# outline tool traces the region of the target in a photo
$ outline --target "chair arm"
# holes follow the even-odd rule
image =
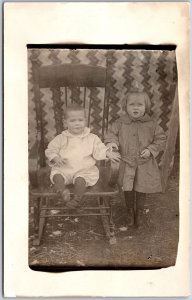
[[[39,169],[33,170],[29,170],[29,177],[30,185],[31,189],[45,189],[51,186],[50,178],[50,174],[51,168],[49,167],[42,167]]]
[[[120,162],[114,162],[110,161],[109,164],[110,164],[109,169],[109,185],[111,186],[116,185],[118,181],[118,177],[119,169]]]

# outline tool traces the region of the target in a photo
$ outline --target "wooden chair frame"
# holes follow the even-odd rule
[[[85,99],[86,87],[101,87],[105,88],[103,121],[102,132],[102,138],[108,125],[109,95],[110,84],[109,80],[109,76],[107,68],[101,67],[95,67],[88,65],[77,65],[69,64],[55,65],[40,67],[33,61],[33,71],[34,89],[36,105],[37,121],[37,131],[38,161],[40,166],[35,175],[37,179],[37,186],[30,186],[30,196],[34,204],[34,212],[35,238],[32,245],[38,245],[40,244],[46,219],[54,217],[66,217],[70,216],[74,217],[95,216],[100,216],[106,236],[111,244],[115,243],[116,241],[114,234],[113,209],[112,209],[115,197],[119,195],[119,188],[114,184],[116,180],[118,172],[118,164],[111,163],[111,166],[104,166],[100,167],[100,180],[94,187],[90,187],[86,189],[85,197],[93,198],[97,198],[97,206],[83,207],[81,210],[73,209],[71,213],[71,209],[64,207],[59,208],[51,204],[59,198],[50,185],[49,175],[50,169],[46,167],[44,149],[45,151],[44,139],[42,135],[42,124],[40,115],[42,114],[42,110],[40,100],[40,88],[44,88],[51,87],[53,90],[53,97],[60,87],[84,87],[84,97]],[[52,215],[49,211],[56,209],[60,211],[60,213],[56,215]],[[73,195],[73,187],[69,190]],[[30,175],[35,176],[28,171]]]

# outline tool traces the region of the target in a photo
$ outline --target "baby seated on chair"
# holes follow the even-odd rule
[[[96,161],[108,159],[115,161],[120,159],[119,153],[112,152],[109,148],[104,145],[97,135],[91,133],[89,128],[86,125],[86,120],[85,111],[83,107],[76,105],[72,105],[66,108],[64,116],[67,129],[53,139],[49,144],[45,152],[47,158],[52,169],[50,176],[51,181],[54,185],[57,192],[63,199],[66,206],[70,208],[74,208],[79,206],[84,193],[85,193],[86,187],[95,185],[99,178],[99,171],[96,165]],[[67,187],[70,183],[74,185],[74,195],[73,199],[70,199],[70,193]]]

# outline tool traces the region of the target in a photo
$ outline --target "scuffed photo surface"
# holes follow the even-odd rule
[[[179,237],[179,206],[178,202],[179,196],[179,135],[178,133],[174,149],[174,158],[169,169],[169,175],[165,193],[148,194],[144,209],[145,227],[140,230],[127,227],[125,203],[120,197],[116,199],[113,209],[113,216],[115,227],[116,244],[110,245],[107,240],[99,217],[68,217],[48,218],[44,230],[40,246],[33,246],[35,232],[34,223],[34,201],[30,197],[29,204],[29,267],[47,267],[76,268],[80,267],[115,268],[161,268],[175,265],[177,254],[177,249]],[[43,49],[28,49],[28,65],[29,75],[28,79],[29,101],[29,173],[33,174],[39,166],[38,149],[38,135],[37,131],[38,121],[41,121],[41,136],[45,145],[64,129],[63,114],[66,104],[66,90],[61,88],[59,98],[55,97],[51,89],[42,87],[40,95],[41,113],[38,109],[35,96],[32,69],[32,64],[43,66],[59,64],[84,64],[95,66],[108,67],[110,74],[110,92],[108,122],[110,124],[117,120],[122,113],[122,101],[131,88],[137,88],[147,92],[152,102],[152,112],[167,135],[169,134],[171,117],[177,82],[177,71],[175,51],[121,50],[93,50]],[[89,123],[92,132],[102,137],[102,127],[104,99],[104,88],[87,89],[85,103],[83,89],[68,87],[67,92],[67,103],[76,102],[85,106],[89,112]],[[52,215],[59,214],[59,199],[56,208],[51,211]],[[30,176],[31,181],[35,180],[35,176]],[[107,66],[107,57],[111,63]],[[90,99],[94,99],[90,108]]]

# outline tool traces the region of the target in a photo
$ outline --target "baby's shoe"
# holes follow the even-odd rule
[[[134,224],[134,209],[132,208],[128,208],[127,211],[127,225],[129,226],[133,226]]]
[[[66,204],[68,208],[75,208],[79,207],[82,199],[82,196],[80,195],[74,195],[73,199],[70,201],[66,203],[68,204]]]
[[[57,193],[62,199],[65,205],[69,200],[70,202],[70,193],[69,189],[65,188],[64,190],[58,190],[56,191]]]
[[[62,193],[62,198],[64,201],[64,203],[68,203],[70,200],[70,192],[68,188],[65,188],[63,192]]]

